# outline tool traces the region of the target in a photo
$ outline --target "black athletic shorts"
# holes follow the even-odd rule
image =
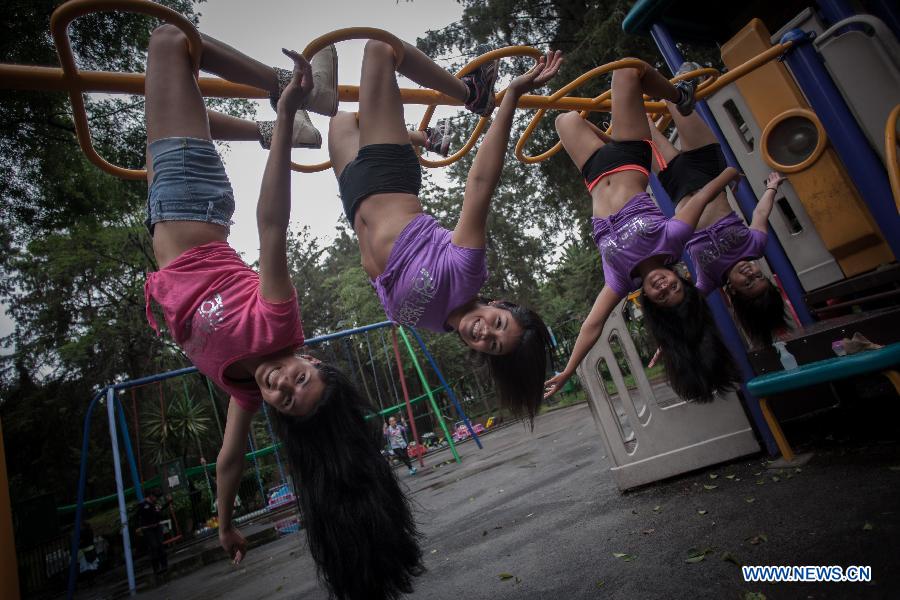
[[[727,165],[719,143],[714,143],[678,154],[658,176],[660,181],[672,202],[676,204],[686,196],[695,192],[711,181],[723,171]]]
[[[593,188],[599,178],[613,170],[628,165],[634,165],[641,168],[644,172],[649,173],[652,157],[651,147],[648,142],[641,140],[628,140],[624,141],[614,141],[606,144],[597,150],[585,163],[581,169],[582,174],[589,191]]]
[[[401,145],[395,144],[372,144],[360,148],[355,159],[346,165],[338,180],[339,190],[345,213],[352,227],[354,223],[355,212],[362,201],[372,195],[382,193],[406,193],[418,196],[421,188],[421,168],[418,157],[410,144]]]

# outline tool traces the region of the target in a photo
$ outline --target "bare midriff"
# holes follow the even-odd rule
[[[155,224],[153,236],[153,248],[159,269],[163,269],[182,254],[191,249],[201,245],[217,241],[227,241],[228,231],[224,226],[206,222],[192,221],[162,221]]]
[[[355,215],[354,228],[358,239],[363,269],[372,280],[384,272],[396,238],[411,221],[423,212],[420,201],[416,195],[400,193],[384,193],[372,195],[360,202]]]
[[[591,191],[593,217],[606,218],[622,209],[632,197],[645,191],[648,184],[648,178],[642,171],[628,170],[610,174],[599,181]]]
[[[713,201],[706,205],[697,224],[696,230],[702,230],[717,222],[732,212],[732,208],[727,199],[725,192],[721,191]],[[693,193],[687,195],[679,201],[676,211],[680,209],[684,203],[688,201],[693,195]]]

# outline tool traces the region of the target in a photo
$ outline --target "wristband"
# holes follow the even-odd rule
[[[767,185],[766,190],[768,190],[777,191],[777,187],[768,187]]]

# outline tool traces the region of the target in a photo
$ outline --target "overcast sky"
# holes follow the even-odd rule
[[[384,29],[412,43],[427,31],[441,28],[459,19],[462,9],[454,0],[328,0],[318,3],[289,0],[210,0],[199,5],[201,31],[219,39],[265,63],[289,68],[290,64],[280,51],[282,47],[301,50],[314,38],[336,29],[354,26],[366,26]],[[255,143],[232,143],[223,158],[234,189],[237,208],[229,242],[250,262],[258,259],[258,242],[254,212],[267,153]],[[342,213],[336,180],[332,170],[315,174],[292,174],[292,228],[308,223],[314,234],[327,244],[333,237],[334,227]],[[338,43],[339,83],[358,85],[364,40]],[[327,159],[327,117],[312,115],[315,124],[323,134],[323,150],[294,150],[294,162],[317,163]],[[412,105],[406,109],[406,123],[417,124],[425,108]],[[3,309],[0,313],[0,337],[11,334],[13,324]],[[258,119],[271,119],[275,116],[267,102],[259,102]],[[455,109],[439,108],[435,118],[454,114]],[[356,110],[357,104],[341,103],[341,110]],[[400,78],[400,87],[417,87],[408,80]]]

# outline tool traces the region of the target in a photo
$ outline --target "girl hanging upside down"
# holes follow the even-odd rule
[[[763,255],[768,235],[767,226],[777,189],[785,181],[782,175],[773,171],[766,180],[766,190],[755,209],[749,227],[732,210],[723,189],[705,208],[698,222],[697,229],[686,245],[686,250],[697,270],[697,289],[705,296],[724,285],[739,323],[754,343],[771,345],[773,332],[788,328],[782,295],[776,286],[763,275],[755,260]],[[691,195],[715,178],[726,166],[724,155],[713,133],[703,119],[695,113],[685,116],[680,114],[672,103],[667,103],[679,135],[680,151],[654,126],[650,128],[654,140],[667,162],[667,167],[659,173],[659,180],[672,200],[680,206],[690,200]],[[678,73],[699,69],[699,64],[685,63]],[[660,312],[657,307],[648,307],[649,311]]]
[[[731,388],[740,377],[713,323],[711,313],[690,282],[679,276],[669,265],[678,261],[705,207],[738,173],[734,168],[725,168],[679,207],[674,218],[666,218],[646,192],[652,155],[661,160],[650,138],[650,130],[643,103],[643,94],[673,102],[682,114],[690,114],[694,106],[693,85],[688,82],[671,83],[649,65],[641,61],[638,67],[615,70],[612,80],[612,138],[574,112],[562,114],[556,120],[556,128],[563,146],[574,163],[580,168],[592,199],[594,240],[601,254],[605,283],[581,328],[569,360],[563,371],[545,383],[546,397],[556,393],[570,377],[601,335],[605,322],[618,303],[633,290],[642,289],[643,306],[666,307],[681,305],[689,306],[691,311],[671,319],[659,328],[650,323],[652,332],[661,349],[670,383],[677,394],[686,399],[710,401],[718,391]],[[693,362],[684,364],[681,357],[692,357]]]
[[[291,72],[268,67],[211,38],[203,37],[201,68],[233,81],[269,90],[276,102],[276,121],[260,124],[207,112],[195,78],[185,34],[168,24],[155,30],[150,41],[145,93],[148,142],[148,222],[159,271],[149,274],[146,286],[148,319],[155,326],[149,303],[151,297],[161,305],[171,335],[198,369],[231,395],[222,447],[217,459],[219,540],[237,563],[246,554],[246,542],[232,522],[233,503],[243,472],[244,454],[252,417],[265,401],[275,410],[276,430],[287,451],[312,556],[331,594],[338,599],[392,599],[412,590],[411,579],[423,570],[416,529],[408,502],[380,452],[381,433],[363,418],[369,407],[343,374],[307,355],[297,354],[305,342],[297,300],[287,265],[286,242],[290,213],[290,148],[322,143],[301,107],[332,116],[337,110],[336,55],[332,46],[315,55],[312,66],[296,52],[284,51],[295,63]],[[260,241],[259,274],[249,268],[227,242],[234,206],[231,186],[212,139],[255,139],[270,147],[257,205],[257,222]]]
[[[331,120],[328,145],[346,216],[357,234],[363,268],[370,277],[387,315],[397,322],[439,332],[455,331],[464,343],[485,358],[498,389],[501,404],[516,413],[525,413],[532,421],[541,400],[550,339],[548,331],[537,314],[512,302],[482,299],[478,294],[487,277],[485,256],[487,215],[503,164],[516,103],[523,94],[548,82],[558,70],[562,60],[560,52],[550,52],[531,70],[513,80],[505,94],[498,113],[478,151],[468,176],[460,217],[452,232],[423,212],[418,196],[421,185],[421,167],[410,141],[434,148],[447,136],[445,130],[428,136],[420,132],[407,133],[395,69],[419,84],[463,101],[476,115],[489,116],[493,110],[497,61],[487,63],[460,80],[454,77],[413,46],[404,43],[404,58],[399,65],[390,44],[370,40],[365,47],[361,77],[358,117],[352,113],[339,113]]]

